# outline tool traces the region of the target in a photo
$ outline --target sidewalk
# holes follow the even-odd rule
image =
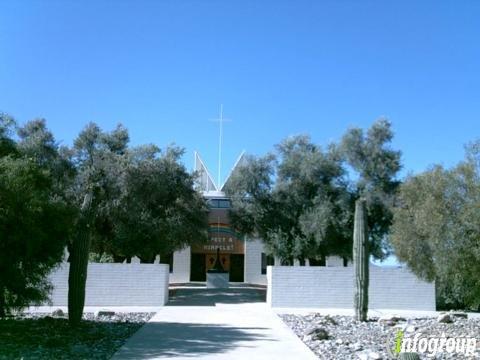
[[[301,359],[316,359],[315,356],[258,296],[259,291],[255,289],[233,289],[226,291],[215,291],[200,289],[178,289],[168,306],[164,307],[128,341],[114,356],[113,360],[138,359],[207,359],[211,360],[220,359],[242,360],[296,358]]]

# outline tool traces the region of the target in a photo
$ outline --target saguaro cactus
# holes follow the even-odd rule
[[[68,307],[69,323],[73,326],[79,325],[83,312],[85,300],[85,291],[87,275],[90,243],[90,233],[89,224],[91,209],[92,195],[86,193],[81,209],[80,219],[76,236],[73,242],[70,255],[70,263],[68,285],[69,283],[68,298]]]
[[[355,209],[354,228],[353,251],[353,256],[355,283],[354,306],[356,321],[367,321],[368,305],[369,270],[369,258],[368,239],[367,218],[365,200],[363,199],[356,200]]]

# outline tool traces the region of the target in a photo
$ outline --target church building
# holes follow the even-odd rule
[[[266,270],[268,265],[280,265],[280,261],[266,254],[261,239],[247,238],[235,232],[230,223],[229,218],[230,201],[223,191],[231,175],[242,162],[244,153],[240,155],[226,180],[222,186],[217,185],[197,152],[195,155],[194,169],[199,176],[198,191],[200,191],[206,200],[210,209],[208,217],[209,226],[208,235],[208,242],[188,247],[173,254],[170,265],[170,283],[202,282],[206,280],[206,272],[215,265],[217,249],[219,249],[221,263],[224,269],[229,272],[230,282],[266,285]],[[336,257],[329,257],[322,262],[301,264],[297,261],[295,265],[345,266],[342,258]]]

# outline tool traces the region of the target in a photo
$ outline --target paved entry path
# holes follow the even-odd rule
[[[214,360],[221,359],[236,360],[273,359],[277,360],[284,359],[312,360],[317,358],[267,306],[265,302],[265,290],[254,288],[233,288],[226,290],[216,290],[191,287],[172,289],[169,304],[163,308],[129,340],[114,356],[113,360],[136,359],[204,359]]]

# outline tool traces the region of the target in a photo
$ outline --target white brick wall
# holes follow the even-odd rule
[[[324,264],[328,267],[343,267],[344,265],[343,258],[342,258],[338,256],[330,256],[326,257],[326,264]]]
[[[190,281],[191,252],[191,248],[188,247],[182,250],[174,252],[173,261],[173,270],[170,276],[169,283],[186,283]]]
[[[261,256],[262,252],[265,252],[263,242],[259,239],[245,239],[244,278],[244,282],[252,284],[267,285],[267,278],[265,274],[261,274]],[[173,270],[170,274],[169,283],[186,283],[190,281],[191,249],[192,248],[188,247],[182,250],[174,252],[173,265]],[[343,267],[343,258],[334,256],[326,258],[326,266],[338,266]],[[275,258],[275,264],[280,264],[281,262],[279,258]],[[295,260],[295,266],[300,266],[299,260]],[[308,259],[306,259],[306,264],[308,267]]]
[[[168,283],[169,269],[167,264],[134,264],[100,263],[90,263],[88,269],[85,306],[161,306],[166,304],[168,300]],[[49,277],[54,287],[50,297],[53,306],[68,306],[68,280],[69,264],[65,263],[51,273]]]
[[[267,269],[268,284],[267,295],[267,302],[271,307],[316,308],[352,308],[354,290],[353,267],[294,267],[274,266]],[[420,280],[408,270],[403,268],[383,268],[370,265],[369,309],[387,309],[435,311],[435,287],[433,283],[428,283]]]
[[[260,240],[257,239],[245,240],[245,255],[244,278],[244,282],[252,284],[266,285],[267,283],[266,275],[261,275],[261,255],[264,250],[263,244]]]

